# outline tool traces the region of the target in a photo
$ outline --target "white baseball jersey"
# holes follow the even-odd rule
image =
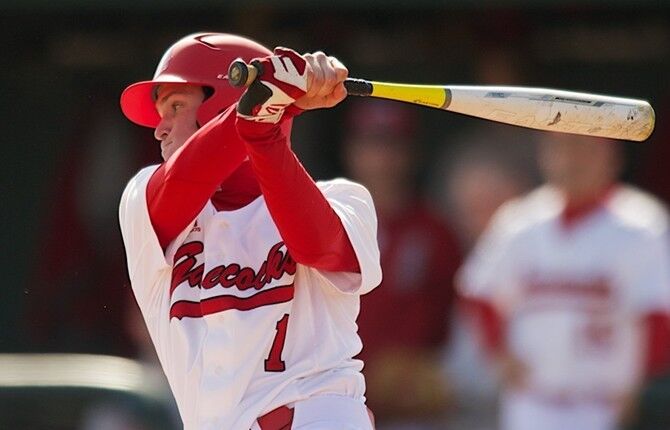
[[[599,208],[566,227],[561,218],[564,202],[558,190],[545,185],[521,199],[508,203],[501,208],[460,273],[460,286],[466,295],[490,301],[507,321],[507,343],[512,352],[529,366],[529,392],[552,398],[562,398],[602,400],[625,393],[639,381],[644,349],[640,318],[647,312],[670,309],[670,277],[666,211],[660,204],[647,194],[628,186],[617,186]]]
[[[125,245],[131,284],[179,408],[186,429],[248,430],[258,417],[278,407],[321,394],[340,395],[364,401],[364,384],[361,361],[352,359],[363,347],[357,333],[356,319],[359,311],[359,296],[373,289],[382,281],[376,234],[377,223],[371,196],[363,186],[341,179],[317,184],[343,223],[359,262],[361,273],[324,272],[298,264],[291,258],[261,196],[248,205],[237,210],[218,212],[210,201],[191,224],[168,247],[164,255],[151,224],[145,196],[147,183],[156,166],[142,169],[128,184],[120,203],[120,223]]]

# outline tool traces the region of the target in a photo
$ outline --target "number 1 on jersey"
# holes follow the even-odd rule
[[[268,357],[265,361],[265,370],[269,372],[281,372],[285,370],[285,362],[280,358],[284,347],[288,324],[289,314],[285,314],[276,324],[276,334],[272,344],[270,352]]]

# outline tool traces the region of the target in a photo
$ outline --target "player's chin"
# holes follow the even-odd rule
[[[173,141],[161,146],[161,155],[164,161],[167,161],[176,151],[181,145],[174,141]]]
[[[166,149],[162,149],[161,154],[163,160],[166,161],[167,161],[174,152],[174,150],[170,148],[164,148]]]

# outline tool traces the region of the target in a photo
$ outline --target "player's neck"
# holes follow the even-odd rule
[[[218,211],[228,211],[238,209],[247,205],[257,198],[261,193],[260,187],[249,162],[245,162],[224,182],[214,195],[211,200],[213,204]]]
[[[603,204],[611,195],[616,188],[616,183],[612,182],[598,187],[590,188],[587,190],[580,190],[580,192],[564,192],[565,204],[561,216],[561,220],[564,227],[571,227],[600,208]]]

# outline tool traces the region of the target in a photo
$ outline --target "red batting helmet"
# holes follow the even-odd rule
[[[134,123],[144,126],[154,128],[160,123],[160,117],[155,107],[155,91],[158,85],[166,83],[201,85],[210,89],[211,93],[199,108],[197,116],[199,124],[203,125],[240,98],[244,89],[231,87],[227,80],[227,73],[230,63],[239,57],[248,62],[257,57],[265,57],[273,53],[255,41],[237,35],[218,33],[197,33],[185,37],[173,44],[164,54],[151,81],[143,81],[128,86],[121,95],[121,108],[125,116]]]

